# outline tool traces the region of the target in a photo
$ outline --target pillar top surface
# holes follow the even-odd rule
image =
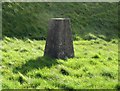
[[[69,18],[50,18],[53,20],[69,20]]]

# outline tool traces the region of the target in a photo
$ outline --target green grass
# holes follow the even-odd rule
[[[24,88],[55,89],[107,89],[105,88],[112,89],[119,88],[118,81],[118,41],[115,39],[109,42],[107,42],[101,39],[93,40],[84,40],[74,41],[74,45],[75,57],[73,58],[68,59],[64,60],[60,59],[54,59],[47,57],[43,57],[44,51],[45,41],[35,40],[25,39],[21,39],[5,37],[2,42],[3,48],[1,48],[2,52],[2,56],[3,56],[1,65],[0,65],[2,77],[2,88],[5,89]]]
[[[31,2],[27,3],[16,2],[8,3],[10,2],[6,2],[2,4],[2,32],[3,36],[15,37],[19,38],[28,37],[32,39],[46,39],[48,27],[48,22],[50,19],[51,18],[60,17],[67,18],[65,17],[70,18],[73,37],[75,39],[79,36],[82,40],[87,34],[91,33],[98,37],[99,35],[103,35],[107,41],[117,37],[118,33],[118,3],[113,3],[105,2],[107,3],[95,2],[85,2],[87,3],[81,2],[72,2],[66,3],[62,2],[56,3],[58,2],[45,2],[35,3]]]
[[[120,84],[118,84],[118,25],[118,3],[59,3],[18,3],[20,2],[7,3],[7,2],[2,4],[2,24],[3,36],[2,47],[0,47],[2,54],[2,61],[0,65],[1,70],[0,71],[2,79],[1,81],[3,89],[24,88],[29,88],[50,89],[105,89],[107,88],[112,89],[116,89],[120,88]],[[71,28],[74,41],[74,46],[75,56],[76,57],[64,60],[60,59],[55,59],[43,56],[44,53],[45,41],[47,35],[48,25],[48,21],[54,17],[65,17],[70,18],[71,22]]]

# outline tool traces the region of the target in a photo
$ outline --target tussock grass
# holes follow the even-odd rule
[[[19,38],[28,37],[32,39],[38,39],[42,40],[46,39],[48,27],[48,22],[50,18],[55,18],[59,17],[64,18],[70,18],[71,22],[71,26],[74,40],[85,39],[89,40],[92,39],[96,39],[96,37],[98,37],[106,40],[109,41],[114,38],[117,38],[118,33],[118,3],[116,2],[112,3],[106,2],[103,3],[99,2],[94,3],[92,2],[75,2],[64,3],[64,2],[59,3],[55,2],[49,2],[31,3],[33,2],[25,3],[15,2],[11,3],[7,2],[4,2],[2,5],[2,29],[3,31],[2,32],[3,36],[15,37]]]
[[[3,47],[2,50],[1,48],[3,57],[2,64],[0,67],[2,68],[0,71],[3,77],[2,82],[2,87],[5,89],[21,88],[52,89],[105,89],[109,88],[110,89],[114,89],[119,88],[118,79],[118,49],[117,40],[113,40],[109,42],[107,42],[101,39],[93,40],[89,40],[74,41],[74,45],[75,57],[64,60],[60,59],[54,59],[47,57],[43,57],[44,49],[45,45],[45,41],[34,40],[26,39],[21,39],[5,37],[2,42]]]

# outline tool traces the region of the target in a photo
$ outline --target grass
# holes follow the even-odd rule
[[[12,3],[8,3],[6,2],[2,4],[2,14],[3,20],[2,18],[3,41],[1,41],[2,45],[0,53],[2,52],[2,61],[0,65],[1,70],[0,71],[2,79],[0,82],[2,82],[2,89],[15,89],[19,88],[23,89],[25,88],[48,89],[108,89],[120,89],[120,84],[118,84],[118,27],[117,22],[118,24],[118,3],[72,3],[74,2],[68,3],[18,3],[20,2]],[[45,41],[47,34],[48,23],[49,19],[55,17],[66,17],[70,18],[71,22],[71,28],[73,36],[74,42],[74,46],[75,56],[76,57],[64,60],[60,59],[55,59],[43,56],[44,53]]]
[[[35,3],[31,2],[27,3],[16,2],[8,3],[10,2],[6,2],[2,3],[2,32],[3,36],[15,37],[19,38],[28,37],[32,39],[38,39],[43,40],[41,39],[46,39],[48,27],[49,26],[48,23],[51,17],[52,18],[61,17],[66,18],[70,18],[73,37],[75,40],[77,36],[83,39],[85,38],[83,37],[90,33],[94,34],[95,36],[99,37],[99,35],[104,35],[106,40],[110,40],[114,38],[118,35],[118,3],[114,3],[104,2],[105,3],[97,2],[73,2],[66,3],[62,2],[56,3],[58,2],[45,2]]]
[[[1,62],[0,68],[2,68],[0,71],[3,77],[2,82],[2,88],[5,89],[15,89],[19,88],[20,89],[26,88],[47,89],[115,89],[119,88],[118,81],[118,41],[115,39],[109,42],[107,42],[99,38],[95,40],[94,39],[87,41],[89,40],[84,40],[74,41],[74,45],[75,57],[73,58],[68,59],[64,60],[60,59],[54,59],[47,57],[43,57],[45,42],[46,41],[39,40],[21,39],[5,37],[2,42],[3,48],[1,48],[3,57],[2,60],[2,64]]]

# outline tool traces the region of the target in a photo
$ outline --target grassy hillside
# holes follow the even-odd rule
[[[0,47],[2,54],[2,61],[0,65],[0,72],[2,76],[2,85],[3,89],[18,89],[16,88],[22,89],[26,88],[47,89],[116,89],[120,88],[120,84],[118,84],[118,25],[118,3],[19,3],[3,3],[2,8],[3,12],[2,13],[3,18],[2,19],[3,41],[0,41],[2,43],[2,47]],[[45,40],[47,35],[48,27],[48,23],[49,19],[54,17],[66,17],[71,19],[71,25],[74,42],[74,46],[75,56],[74,58],[67,59],[65,60],[46,57],[43,56],[45,44]]]
[[[64,60],[60,59],[54,59],[47,57],[43,57],[43,52],[45,44],[45,41],[32,40],[28,39],[22,40],[21,39],[5,37],[3,41],[2,42],[3,46],[2,50],[3,58],[2,63],[0,66],[2,69],[0,70],[3,77],[2,84],[2,85],[4,89],[23,88],[28,88],[49,89],[115,89],[119,88],[118,81],[118,41],[116,40],[112,40],[111,42],[107,42],[103,40],[99,39],[95,41],[96,40],[86,41],[74,41],[75,58],[72,58]]]
[[[26,37],[34,39],[46,39],[47,32],[48,28],[48,22],[50,18],[59,17],[66,17],[71,19],[71,24],[73,36],[74,40],[85,39],[87,38],[84,36],[92,36],[89,34],[93,34],[92,35],[108,41],[114,38],[117,38],[118,31],[117,33],[118,27],[118,3],[3,3],[3,36],[16,37],[21,38]]]

